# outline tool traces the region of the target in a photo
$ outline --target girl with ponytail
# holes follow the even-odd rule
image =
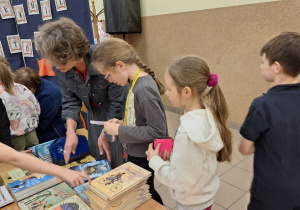
[[[105,75],[105,79],[112,83],[125,86],[130,82],[130,89],[127,98],[125,108],[125,114],[123,120],[114,119],[104,122],[104,132],[110,135],[118,135],[120,141],[123,145],[124,149],[127,153],[127,160],[146,169],[153,172],[153,170],[148,166],[148,162],[145,153],[149,144],[155,139],[163,136],[167,136],[168,132],[165,113],[162,101],[160,96],[165,92],[165,88],[150,68],[141,62],[132,46],[120,39],[112,38],[101,43],[95,50],[92,56],[92,64],[101,74]],[[162,201],[159,195],[155,190],[154,185],[154,175],[148,179],[148,182],[153,199],[162,204]],[[103,133],[98,140],[98,144],[100,149],[100,154],[104,149],[108,155],[110,153],[108,143]]]

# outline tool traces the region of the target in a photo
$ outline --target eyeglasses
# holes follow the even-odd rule
[[[104,79],[108,80],[109,81],[111,77],[111,75],[109,75],[110,71],[116,66],[114,66],[110,68],[107,73],[104,77]]]

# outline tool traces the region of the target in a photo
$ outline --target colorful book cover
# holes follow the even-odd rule
[[[92,179],[96,178],[110,171],[111,171],[111,166],[108,160],[98,160],[100,161],[91,162],[69,168],[69,169],[81,172],[86,174]]]
[[[99,177],[94,180],[89,184],[88,183],[88,188],[90,188],[100,196],[104,199],[111,200],[119,195],[124,192],[134,187],[140,183],[147,179],[151,176],[151,172],[144,169],[130,162],[127,162],[105,174]]]
[[[18,203],[19,207],[23,210],[37,210],[49,208],[58,203],[74,195],[76,195],[76,192],[64,182],[61,183],[48,189],[38,193],[34,195],[19,202]]]
[[[88,198],[87,197],[84,193],[86,192],[87,184],[88,183],[83,183],[85,184],[72,188],[78,193],[79,197],[80,195],[82,199],[83,198],[86,202],[87,203],[89,204]]]
[[[49,150],[50,144],[55,140],[51,140],[51,141],[46,142],[35,146],[36,153],[38,153],[39,157],[41,157],[50,156],[50,152]]]
[[[51,210],[90,210],[91,208],[86,204],[76,195],[73,196],[57,204],[50,208],[48,209]]]
[[[33,173],[19,168],[14,168],[14,169],[7,171],[4,172],[0,174],[0,178],[2,183],[6,186],[8,187],[9,182],[10,183],[26,177],[31,175]]]
[[[47,175],[34,173],[34,174],[31,175],[21,179],[15,181],[8,184],[11,190],[16,196],[16,198],[18,194],[22,194],[28,191],[30,191],[33,189],[29,189],[35,186],[43,183],[49,180],[54,179],[56,180],[56,177],[54,176]]]
[[[61,167],[68,168],[79,165],[90,162],[95,161],[96,161],[95,158],[90,155],[87,156],[83,158],[72,162]]]
[[[0,207],[4,206],[13,202],[13,199],[9,193],[6,187],[4,186],[0,186]]]

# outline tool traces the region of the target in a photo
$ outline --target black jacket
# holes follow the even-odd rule
[[[10,124],[6,110],[6,109],[1,99],[0,100],[0,142],[5,144],[11,147],[13,147],[13,146],[11,142],[10,128]]]

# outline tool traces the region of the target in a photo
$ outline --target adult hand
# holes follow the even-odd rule
[[[115,118],[108,120],[108,122],[115,123],[122,125],[123,125],[123,121]]]
[[[62,171],[60,178],[63,180],[68,182],[71,186],[71,187],[75,187],[84,184],[84,182],[83,178],[87,179],[90,183],[91,180],[89,176],[83,173],[76,171],[71,170],[69,169],[65,169],[64,167],[64,171]]]
[[[120,124],[112,122],[108,122],[110,121],[102,123],[104,124],[104,128],[107,134],[112,135],[118,135],[118,131]]]
[[[103,154],[103,150],[105,151],[107,158],[109,161],[110,163],[111,161],[111,153],[108,141],[105,137],[105,135],[102,131],[98,139],[98,145],[100,153],[101,156]]]
[[[78,137],[75,132],[69,132],[68,134],[67,132],[66,140],[64,148],[64,156],[65,164],[68,164],[69,162],[70,156],[72,151],[73,154],[75,154],[78,143]]]
[[[153,156],[159,155],[159,150],[161,146],[161,143],[158,144],[155,150],[153,148],[153,143],[150,143],[147,151],[145,152],[147,156],[147,160],[150,161]]]

